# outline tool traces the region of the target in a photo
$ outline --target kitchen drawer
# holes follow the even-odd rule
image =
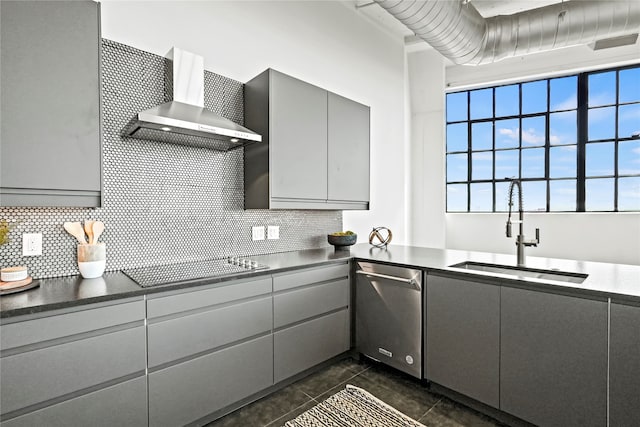
[[[270,296],[240,303],[154,323],[148,325],[148,364],[150,368],[204,351],[225,345],[266,332],[270,332],[272,321],[272,301]]]
[[[4,352],[8,349],[97,330],[137,321],[143,321],[145,316],[144,300],[135,301],[96,308],[93,304],[84,310],[71,312],[64,314],[52,315],[31,320],[21,321],[16,317],[18,321],[0,326],[0,347]]]
[[[146,363],[145,352],[145,329],[143,325],[135,328],[114,332],[4,357],[0,361],[0,371],[3,392],[0,397],[0,406],[3,414],[9,412],[71,393],[115,379],[139,372],[144,372]]]
[[[153,427],[158,426],[173,426],[183,425],[195,421],[272,385],[273,377],[273,344],[271,335],[268,335],[149,374],[149,425]]]
[[[278,274],[273,276],[273,288],[275,292],[316,283],[326,281],[347,278],[349,277],[350,266],[347,262],[346,264],[334,265],[302,270],[297,272]]]
[[[313,286],[293,290],[274,295],[273,304],[274,328],[279,328],[283,326],[316,316],[338,309],[348,307],[350,299],[350,286],[348,278],[334,281]]]
[[[274,333],[274,379],[276,383],[314,366],[350,349],[350,331],[349,310],[346,309]]]
[[[253,280],[237,280],[207,288],[208,289],[197,288],[187,291],[176,291],[164,294],[150,295],[147,302],[147,316],[149,319],[191,310],[199,309],[213,305],[228,303],[233,301],[265,294],[271,293],[272,289],[272,281],[270,277]]]
[[[69,400],[2,422],[2,427],[18,427],[35,426],[66,427],[102,426],[106,427],[117,426],[146,426],[148,422],[147,399],[147,386],[146,377],[143,376]]]

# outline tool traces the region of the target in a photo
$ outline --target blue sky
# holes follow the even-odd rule
[[[563,179],[549,182],[550,210],[555,211],[575,210],[577,154],[577,76],[549,79],[549,91],[546,80],[495,87],[495,106],[493,88],[447,94],[447,122],[464,121],[447,125],[447,152],[464,151],[447,155],[447,181],[467,181],[469,155],[472,167],[472,181],[479,180],[502,179],[507,177],[544,178],[546,132],[549,127],[549,177]],[[640,177],[623,177],[627,175],[640,175],[640,140],[619,141],[617,157],[614,138],[629,138],[635,133],[640,133],[640,68],[620,70],[616,91],[616,71],[592,74],[588,78],[588,139],[586,149],[586,210],[614,210],[614,179],[610,177],[618,166],[619,210],[640,210]],[[471,182],[470,188],[471,211],[492,211],[494,188],[492,184]],[[538,182],[526,182],[524,189],[526,210],[545,210],[547,186],[543,180]],[[448,211],[466,211],[467,185],[447,185]],[[506,210],[506,183],[495,183],[496,210]],[[468,119],[473,120],[489,120],[471,123],[471,153],[468,152]],[[521,119],[500,119],[504,117],[518,115],[521,107],[522,113],[535,115]],[[549,124],[545,116],[549,105]],[[633,103],[616,107],[617,97],[620,104]],[[495,151],[480,151],[492,149],[495,140]],[[616,113],[618,117],[618,129],[616,129]]]

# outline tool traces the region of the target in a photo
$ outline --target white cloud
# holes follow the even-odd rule
[[[554,134],[551,134],[550,137],[550,144],[555,145],[560,145],[564,139],[565,138]]]
[[[614,121],[615,111],[615,107],[606,107],[604,108],[597,108],[589,110],[588,119],[591,122],[597,122],[601,121],[608,120]]]
[[[576,195],[576,191],[575,188],[561,188],[554,191],[557,194],[561,195],[574,196]]]
[[[539,135],[537,134],[535,129],[531,128],[522,131],[522,141],[529,144],[536,145],[543,145],[545,141],[545,139],[544,135]]]
[[[566,99],[551,106],[552,110],[564,110],[575,109],[577,104],[577,96],[576,94],[572,94]]]
[[[575,152],[577,149],[576,145],[571,145],[567,146],[564,146],[560,147],[560,150],[565,151]]]
[[[589,93],[589,105],[591,106],[606,105],[615,103],[615,94],[610,92],[602,92],[598,93]]]
[[[491,161],[493,160],[492,156],[492,152],[481,152],[477,153],[473,153],[472,158],[475,162],[475,160],[484,161]]]
[[[628,121],[636,120],[640,120],[640,106],[630,106],[628,107],[620,107],[620,113],[621,113],[619,118],[623,120],[630,120]]]
[[[500,135],[504,135],[510,138],[514,139],[518,139],[519,128],[510,129],[508,128],[500,128],[499,127],[498,132]]]

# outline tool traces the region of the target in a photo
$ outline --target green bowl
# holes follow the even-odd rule
[[[353,245],[357,242],[357,234],[347,235],[332,235],[327,235],[328,241],[331,245],[335,246],[336,249],[341,249]]]

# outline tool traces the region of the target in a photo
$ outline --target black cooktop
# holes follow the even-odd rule
[[[209,260],[154,266],[124,270],[123,272],[142,287],[148,287],[201,279],[231,275],[246,272],[258,270],[268,269],[268,266],[254,262],[248,258],[236,257],[225,259]]]

